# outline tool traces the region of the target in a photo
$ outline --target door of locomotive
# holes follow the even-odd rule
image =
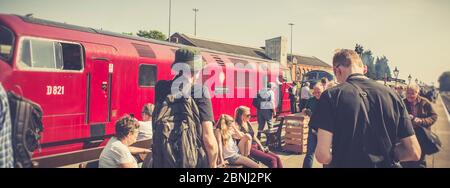
[[[89,119],[89,123],[93,124],[98,123],[102,123],[109,122],[110,117],[109,110],[110,106],[111,86],[111,75],[113,67],[112,63],[109,59],[105,58],[98,58],[92,60],[91,66],[91,70],[89,74]]]
[[[91,125],[91,137],[101,136],[108,132],[108,127],[105,127],[107,123],[111,121],[111,106],[112,78],[114,67],[113,63],[115,55],[117,51],[114,47],[110,46],[89,43],[85,43],[86,53],[89,60],[89,70],[87,74],[88,95],[86,103],[87,104],[86,109],[88,117],[86,117],[87,123]]]

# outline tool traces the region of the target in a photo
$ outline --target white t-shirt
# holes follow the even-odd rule
[[[136,168],[137,167],[137,162],[135,159],[132,155],[127,146],[125,145],[119,140],[115,137],[112,137],[108,142],[107,144],[101,153],[99,161],[99,168],[120,168],[121,164],[130,163],[134,163]]]
[[[139,128],[139,132],[137,138],[137,140],[150,139],[152,138],[152,121],[139,121],[140,126]]]
[[[239,149],[235,141],[235,140],[230,137],[227,144],[223,148],[223,156],[226,161],[228,159],[234,157],[237,155],[239,155]]]
[[[261,109],[273,109],[275,104],[275,96],[274,92],[270,89],[262,89],[259,94],[263,99],[263,101],[261,101],[260,108]],[[270,99],[268,102],[267,99]]]
[[[302,87],[301,92],[301,99],[308,99],[312,97],[311,91],[310,91],[309,87]]]

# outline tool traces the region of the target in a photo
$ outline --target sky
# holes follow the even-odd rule
[[[194,34],[194,13],[193,8],[198,8],[197,19],[197,36],[229,43],[257,47],[263,46],[266,39],[282,36],[287,37],[290,43],[290,27],[287,23],[294,23],[292,40],[294,54],[314,56],[330,64],[335,49],[345,48],[354,49],[356,43],[363,45],[365,49],[369,49],[377,56],[387,56],[392,71],[397,66],[400,72],[399,77],[407,80],[409,74],[428,84],[435,83],[442,72],[450,70],[450,1],[446,0],[172,0],[171,33],[177,32],[189,34]],[[0,13],[25,15],[32,12],[34,17],[118,32],[131,32],[135,33],[139,30],[146,29],[158,30],[167,35],[169,26],[169,0],[75,0],[0,0]]]

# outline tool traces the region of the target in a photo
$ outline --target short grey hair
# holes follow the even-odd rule
[[[420,87],[419,86],[415,84],[410,84],[412,85],[408,85],[406,89],[408,90],[412,90],[416,92],[419,92],[420,91]]]
[[[322,89],[323,91],[324,89],[325,88],[321,85],[323,84],[320,84],[319,82],[315,84],[313,88],[313,89],[318,88]]]

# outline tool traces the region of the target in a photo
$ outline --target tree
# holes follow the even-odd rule
[[[392,78],[391,70],[389,64],[386,63],[386,71],[385,72],[387,73],[387,77],[390,78]]]
[[[439,83],[440,91],[450,91],[450,71],[447,71],[443,73],[442,74],[439,78]]]
[[[366,76],[372,79],[376,79],[376,72],[374,63],[374,59],[375,59],[372,54],[371,50],[367,50],[369,51],[364,51],[361,56],[361,58],[363,62],[367,67],[367,71]]]
[[[388,64],[388,59],[384,56],[380,57],[377,57],[375,65],[376,79],[385,79],[385,73],[387,77],[391,77],[391,73],[390,68]]]
[[[364,50],[363,46],[358,44],[356,44],[355,48],[355,52],[361,56]]]
[[[367,67],[367,71],[366,76],[372,79],[384,79],[386,75],[388,78],[392,78],[391,70],[388,63],[388,59],[384,56],[376,58],[375,65],[374,62],[375,58],[374,58],[371,50],[364,50],[363,46],[359,44],[356,44],[355,49],[355,51],[360,57],[363,62]]]
[[[122,34],[127,35],[133,36],[132,35],[134,34],[131,32],[122,32]]]
[[[136,34],[137,36],[151,39],[162,40],[166,40],[167,38],[162,32],[155,30],[139,30],[137,34]]]
[[[366,75],[367,77],[372,79],[376,79],[376,74],[374,62],[374,58],[370,49],[365,51],[363,46],[359,44],[356,44],[355,49],[355,51],[360,57],[363,62],[367,67],[367,71]]]

